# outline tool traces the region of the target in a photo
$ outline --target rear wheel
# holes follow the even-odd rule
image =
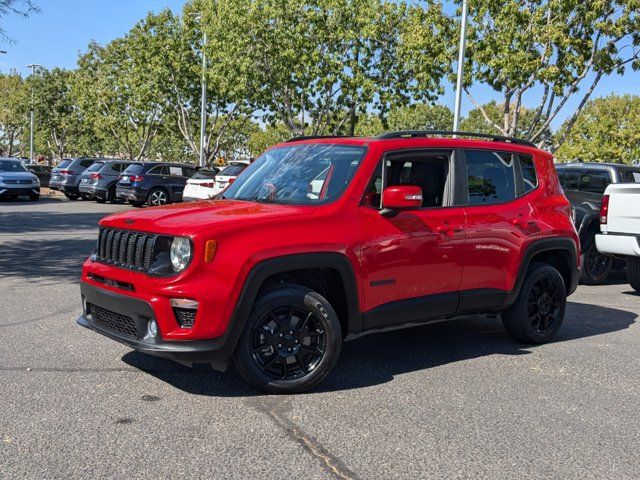
[[[307,288],[296,285],[285,285],[260,297],[255,304],[245,326],[234,355],[234,364],[245,380],[256,389],[271,393],[295,393],[310,389],[323,380],[336,364],[341,350],[342,334],[339,320],[333,308],[323,296]]]
[[[627,260],[627,275],[628,281],[632,288],[640,293],[640,258],[630,257]]]
[[[40,197],[40,195],[30,195],[29,197],[30,201],[39,201]]]
[[[107,194],[107,199],[110,203],[115,204],[122,204],[124,201],[124,199],[116,196],[116,185],[114,184],[108,189]]]
[[[153,188],[149,193],[147,198],[147,202],[149,206],[160,206],[169,203],[169,197],[167,193],[164,189],[158,188]]]
[[[515,303],[502,314],[503,323],[508,333],[515,339],[521,342],[539,344],[547,342],[553,338],[558,331],[564,318],[566,303],[566,289],[563,278],[555,268],[548,264],[534,263],[530,267]]]
[[[592,236],[585,241],[582,258],[581,283],[588,285],[598,285],[603,283],[608,277],[612,268],[613,261],[613,257],[599,252],[595,243],[595,237]]]
[[[79,199],[79,194],[71,193],[64,193],[65,196],[70,200],[75,201]]]

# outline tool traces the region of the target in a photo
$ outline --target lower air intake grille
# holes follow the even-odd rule
[[[196,316],[197,310],[193,309],[189,309],[179,308],[174,307],[173,310],[176,318],[181,328],[192,328],[195,322],[195,318]]]
[[[122,315],[103,308],[87,302],[87,313],[92,315],[93,322],[105,329],[116,332],[122,335],[135,339],[137,338],[137,331],[135,323],[133,319],[127,316]]]

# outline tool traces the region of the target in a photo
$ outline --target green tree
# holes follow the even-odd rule
[[[45,143],[46,149],[51,152],[51,156],[63,159],[68,152],[68,146],[76,143],[81,125],[81,118],[72,96],[72,90],[74,71],[55,68],[49,71],[45,70],[27,80],[28,88],[33,88],[34,96],[34,108],[37,125],[37,131],[42,135],[40,136]]]
[[[289,129],[283,123],[279,123],[274,125],[267,125],[262,128],[257,129],[248,137],[247,144],[251,156],[256,157],[263,153],[266,149],[275,144],[282,142],[291,137]]]
[[[493,101],[487,103],[469,111],[468,115],[461,121],[461,128],[463,131],[492,134],[497,135],[504,135],[503,130],[494,125],[499,123],[505,109],[503,105]],[[522,138],[526,138],[529,131],[537,120],[537,115],[535,111],[523,106],[519,106],[519,118],[517,127],[515,131],[511,132],[511,136]],[[550,147],[551,131],[548,126],[542,138],[547,139],[542,145]],[[511,109],[516,108],[512,104]],[[490,118],[488,122],[485,117]]]
[[[640,160],[640,96],[634,95],[612,95],[589,101],[575,122],[568,135],[564,133],[568,125],[566,121],[560,128],[556,135],[567,138],[555,155],[562,161],[570,161],[578,159],[593,162],[610,162],[631,164]]]
[[[451,130],[453,122],[453,113],[448,107],[441,105],[431,105],[422,103],[406,106],[396,107],[391,109],[384,121],[377,116],[369,115],[362,117],[356,129],[356,134],[364,136],[376,136],[387,130]]]
[[[556,150],[570,132],[579,114],[602,78],[612,73],[623,73],[628,66],[636,70],[640,67],[640,21],[638,0],[585,0],[540,0],[532,1],[510,0],[476,0],[470,3],[470,19],[468,39],[466,78],[467,94],[481,114],[485,122],[503,134],[511,136],[519,132],[532,141],[543,144],[548,137],[550,124],[566,106],[569,99],[578,95],[578,105],[570,113],[563,135],[556,137],[552,150]],[[468,88],[476,82],[488,85],[501,95],[502,114],[500,119],[493,119],[474,98]],[[523,101],[527,96],[535,101],[532,120],[526,130],[520,127]]]
[[[149,67],[155,62],[153,56],[146,47],[136,36],[127,35],[113,41],[105,47],[92,43],[86,53],[79,58],[73,92],[85,120],[91,123],[98,135],[101,146],[111,153],[135,160],[146,158],[152,143],[163,122],[163,114],[166,101],[162,94],[163,87],[154,69]]]
[[[0,74],[0,150],[4,155],[11,156],[15,155],[20,152],[23,148],[22,136],[24,132],[29,109],[29,101],[28,90],[21,76],[14,72],[7,74]]]
[[[440,81],[448,69],[447,41],[449,23],[442,13],[440,4],[429,1],[419,7],[403,2],[371,0],[213,0],[207,10],[206,25],[212,39],[207,50],[212,59],[212,65],[230,78],[238,71],[249,73],[240,80],[247,83],[252,103],[261,109],[265,123],[284,125],[292,135],[354,132],[360,115],[372,111],[383,116],[393,105],[406,104],[416,100],[433,100],[441,91]]]

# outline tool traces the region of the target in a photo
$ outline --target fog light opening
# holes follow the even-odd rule
[[[148,324],[147,329],[148,336],[155,338],[156,338],[158,334],[158,329],[157,324],[154,319],[150,320],[149,320]]]
[[[198,302],[190,299],[171,299],[170,302],[177,322],[180,327],[185,329],[189,329],[193,328],[198,308]]]

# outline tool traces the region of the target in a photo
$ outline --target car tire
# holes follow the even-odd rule
[[[134,201],[130,201],[130,203],[133,207],[140,208],[144,206],[145,202]]]
[[[613,257],[609,255],[603,254],[598,251],[595,242],[595,237],[591,235],[584,243],[582,253],[582,266],[580,279],[582,284],[589,285],[599,285],[605,282],[611,272],[613,261]]]
[[[107,197],[105,200],[110,202],[112,204],[120,204],[124,203],[124,199],[120,197],[117,197],[116,192],[116,186],[114,183],[107,191]]]
[[[65,197],[69,199],[69,200],[76,201],[80,198],[79,194],[69,193],[64,193]]]
[[[635,291],[640,292],[640,258],[630,257],[627,260],[627,278],[630,285]]]
[[[342,332],[338,316],[328,301],[319,293],[302,286],[285,284],[259,297],[256,301],[245,325],[233,357],[233,363],[241,375],[253,388],[267,393],[284,394],[297,393],[311,389],[323,380],[336,365],[341,350],[342,340]]]
[[[152,188],[147,197],[147,204],[150,206],[158,206],[165,205],[169,203],[169,195],[167,191],[161,188]]]
[[[40,195],[30,195],[29,198],[30,201],[39,201],[40,197]]]
[[[541,344],[550,341],[556,334],[560,328],[564,318],[566,303],[566,287],[563,279],[559,272],[553,266],[543,263],[533,263],[529,268],[515,303],[502,313],[503,324],[508,333],[517,341],[529,344]]]

